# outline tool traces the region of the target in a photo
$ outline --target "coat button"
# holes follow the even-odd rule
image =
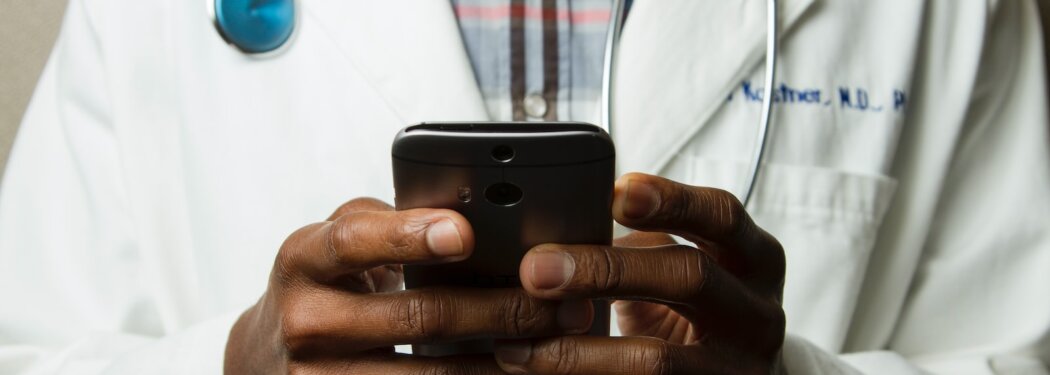
[[[548,110],[548,104],[546,99],[540,94],[533,93],[525,97],[523,103],[524,108],[527,115],[534,118],[543,118],[546,114]]]

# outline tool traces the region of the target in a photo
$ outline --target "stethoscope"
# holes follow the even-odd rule
[[[281,51],[288,46],[296,31],[298,12],[296,0],[207,0],[209,13],[218,32],[227,43],[249,56],[269,56]]]
[[[278,53],[288,46],[296,31],[298,17],[296,0],[208,0],[213,23],[224,40],[246,54],[253,56],[264,56]],[[742,202],[746,206],[750,203],[761,170],[771,126],[778,36],[777,25],[777,0],[767,0],[767,26],[765,68],[765,84],[762,101],[762,111],[748,177],[744,185]],[[615,127],[612,112],[614,102],[613,91],[615,84],[614,71],[622,28],[625,16],[625,0],[613,0],[611,27],[607,33],[603,69],[603,81],[601,95],[601,122],[610,135]]]

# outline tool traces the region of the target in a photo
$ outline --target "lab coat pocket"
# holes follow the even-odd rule
[[[892,199],[897,184],[896,180],[885,176],[862,174],[820,167],[767,164],[763,169],[749,212],[758,224],[777,238],[784,247],[788,260],[784,298],[784,306],[788,321],[788,330],[805,337],[827,350],[839,350],[847,329],[882,218]],[[743,163],[722,161],[679,155],[665,170],[665,176],[693,185],[716,187],[739,193],[748,171]]]

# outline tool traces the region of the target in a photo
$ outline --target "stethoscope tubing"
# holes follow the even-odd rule
[[[601,98],[602,107],[600,113],[600,118],[601,126],[611,135],[613,131],[613,123],[614,123],[612,110],[615,100],[613,95],[615,82],[614,77],[615,66],[617,61],[616,55],[619,45],[624,21],[625,17],[624,0],[613,0],[609,29],[606,34],[606,38],[603,59]]]
[[[777,65],[778,43],[778,17],[777,0],[767,0],[767,25],[765,71],[765,86],[763,91],[762,110],[752,158],[747,179],[743,186],[741,202],[746,207],[751,203],[766,153],[768,140],[771,132],[772,112]],[[605,43],[605,51],[603,65],[600,120],[603,128],[612,135],[615,128],[615,120],[613,115],[615,82],[615,71],[617,56],[625,14],[624,0],[613,0],[612,15]]]
[[[765,84],[762,105],[762,112],[751,165],[744,191],[742,202],[745,207],[752,201],[767,149],[767,144],[771,131],[772,111],[774,100],[774,87],[776,80],[778,45],[778,23],[777,0],[767,0],[767,27],[765,73]]]

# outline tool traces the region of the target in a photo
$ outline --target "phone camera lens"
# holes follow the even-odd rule
[[[502,206],[511,206],[520,202],[523,197],[523,193],[521,189],[513,184],[505,183],[498,183],[488,187],[485,192],[486,199],[491,203]]]
[[[514,149],[508,146],[504,145],[496,146],[492,151],[492,158],[499,162],[508,162],[514,158],[515,154]]]

